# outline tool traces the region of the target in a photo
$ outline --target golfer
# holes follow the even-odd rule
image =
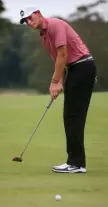
[[[54,62],[54,71],[49,89],[52,98],[56,99],[60,92],[64,90],[64,108],[63,113],[65,133],[66,135],[67,157],[65,163],[57,166],[53,166],[52,171],[62,173],[79,173],[77,172],[86,173],[86,160],[84,142],[84,132],[86,120],[88,109],[90,102],[94,84],[96,73],[96,67],[93,58],[88,49],[80,37],[69,24],[62,20],[55,18],[45,18],[37,8],[33,7],[26,7],[20,11],[21,18],[20,22],[21,24],[26,23],[30,27],[34,29],[38,29],[40,32],[40,37],[49,55]]]

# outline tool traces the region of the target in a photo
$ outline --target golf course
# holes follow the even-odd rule
[[[33,130],[36,126],[46,108],[46,107],[50,100],[50,95],[26,94],[1,94],[0,97],[0,161],[0,207],[108,207],[108,92],[102,93],[93,93],[92,99],[87,118],[85,133],[85,142],[87,169],[87,174],[64,174],[52,172],[52,166],[65,163],[66,159],[66,147],[64,129],[62,111],[63,113],[63,95],[61,95],[56,99],[48,110],[38,129],[34,135],[30,143],[23,156],[23,162],[20,163],[12,161],[13,157],[19,156],[28,140]],[[62,196],[61,201],[56,201],[54,197],[58,194]]]

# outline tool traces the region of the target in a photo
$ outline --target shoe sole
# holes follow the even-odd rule
[[[51,169],[55,172],[58,173],[86,173],[88,171],[85,169],[81,169],[77,170],[79,169],[71,171],[66,171],[54,169]]]

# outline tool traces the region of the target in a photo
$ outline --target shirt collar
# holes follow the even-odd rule
[[[43,36],[48,29],[48,22],[47,18],[43,18],[43,28],[40,32],[40,36]]]

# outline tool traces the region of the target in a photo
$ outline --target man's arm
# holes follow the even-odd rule
[[[55,71],[52,78],[52,82],[59,83],[57,82],[62,82],[64,74],[64,70],[67,63],[68,56],[67,47],[66,45],[62,46],[59,46],[57,49],[57,56],[55,64]]]
[[[52,98],[55,99],[63,89],[63,82],[64,70],[66,65],[68,61],[68,55],[67,44],[67,40],[66,27],[62,22],[58,20],[57,24],[54,24],[53,31],[54,43],[57,53],[57,55],[55,65],[55,69],[52,79],[50,87],[50,93]]]

